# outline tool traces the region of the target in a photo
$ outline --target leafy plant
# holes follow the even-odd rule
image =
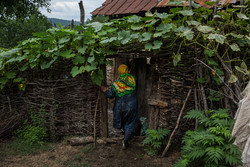
[[[199,166],[210,167],[226,167],[238,165],[242,164],[241,159],[241,153],[240,148],[233,144],[234,140],[231,135],[231,130],[234,120],[230,118],[228,113],[229,109],[220,109],[216,110],[202,111],[196,110],[192,110],[183,118],[192,119],[198,119],[198,128],[192,131],[191,130],[187,131],[182,141],[184,145],[181,152],[182,156],[174,165],[174,167],[184,167],[188,166],[192,164],[199,164]]]
[[[146,146],[145,151],[146,151],[148,155],[153,156],[158,154],[162,147],[166,145],[167,144],[167,140],[166,138],[170,131],[171,130],[166,129],[158,128],[158,130],[152,129],[147,129],[146,132],[146,137],[143,141],[143,145],[145,145]]]
[[[45,122],[45,113],[43,109],[42,108],[39,112],[31,111],[31,116],[30,114],[31,121],[25,120],[22,127],[16,130],[15,133],[16,134],[18,138],[24,139],[25,142],[30,144],[31,145],[36,145],[34,144],[42,145],[44,144],[44,140],[47,135],[47,129],[44,124]]]

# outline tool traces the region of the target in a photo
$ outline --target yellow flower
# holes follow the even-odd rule
[[[54,55],[52,55],[53,60],[54,59]]]
[[[72,42],[70,44],[72,47]]]
[[[91,76],[93,76],[94,72],[93,70],[91,73]]]
[[[23,84],[19,84],[19,87],[22,88],[23,88]]]
[[[26,61],[29,61],[29,58],[26,58]]]
[[[47,52],[48,52],[48,49],[44,50]]]
[[[216,70],[212,70],[214,71],[211,71],[212,75],[215,75]]]
[[[85,69],[83,67],[82,73],[86,72],[85,71]]]
[[[219,27],[217,30],[220,31]]]

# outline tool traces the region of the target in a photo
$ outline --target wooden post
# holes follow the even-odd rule
[[[214,11],[214,16],[217,15],[217,8],[219,1],[220,0],[216,0],[215,2]]]
[[[108,116],[107,107],[108,109],[107,103],[107,99],[104,93],[101,93],[100,95],[100,99],[101,99],[100,103],[101,121],[100,119],[101,123],[101,136],[105,138],[109,137],[108,136]],[[105,75],[102,85],[106,86],[106,67],[104,64],[102,67],[101,65],[101,69],[104,73],[104,77]]]
[[[193,9],[192,8],[192,0],[189,0],[189,10]]]
[[[80,25],[83,26],[84,25],[85,13],[84,7],[82,1],[82,0],[79,2],[80,14]]]
[[[74,20],[72,19],[70,26],[71,29],[74,29]]]
[[[244,13],[244,8],[242,6],[240,9],[241,14],[242,13]],[[244,0],[240,0],[240,5],[244,5]]]

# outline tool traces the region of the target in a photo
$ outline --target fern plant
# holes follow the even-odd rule
[[[197,110],[192,110],[185,115],[184,118],[191,119],[197,119],[199,124],[198,128],[192,131],[187,131],[185,135],[182,140],[184,145],[181,151],[182,156],[174,165],[174,167],[200,166],[209,167],[228,167],[242,164],[241,159],[241,153],[240,148],[233,144],[234,140],[231,134],[231,130],[234,120],[230,117],[228,113],[229,109],[219,109],[217,110],[210,110],[206,112]]]
[[[162,147],[166,145],[167,143],[166,135],[167,136],[169,134],[170,130],[165,128],[164,129],[160,128],[157,129],[159,130],[151,129],[147,129],[146,132],[146,137],[143,141],[143,145],[147,146],[146,147],[145,150],[148,155],[153,156],[158,154]]]

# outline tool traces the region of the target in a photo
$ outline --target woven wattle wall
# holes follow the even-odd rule
[[[173,67],[173,59],[170,57],[165,57],[159,58],[157,63],[158,67],[159,75],[159,92],[160,100],[168,103],[168,107],[160,109],[159,120],[159,127],[166,128],[173,130],[175,126],[181,109],[188,92],[191,87],[194,76],[194,71],[195,73],[194,67],[191,61],[188,56],[182,55],[182,59],[177,66]],[[194,120],[188,120],[182,118],[186,113],[192,109],[195,109],[194,96],[193,90],[185,107],[178,130],[176,132],[175,137],[176,141],[179,141],[186,131],[194,128]]]
[[[46,111],[46,126],[48,130],[50,138],[54,140],[69,135],[93,135],[94,131],[94,113],[95,113],[98,96],[98,87],[93,83],[88,75],[84,73],[73,78],[70,73],[71,69],[70,63],[64,63],[48,70],[38,71],[30,71],[22,75],[22,77],[27,78],[28,84],[25,91],[21,91],[17,89],[18,85],[12,85],[5,89],[0,95],[0,137],[5,137],[9,135],[21,124],[23,120],[28,118],[30,110],[38,112],[41,111]],[[97,106],[96,128],[97,134],[100,135],[100,100]]]

